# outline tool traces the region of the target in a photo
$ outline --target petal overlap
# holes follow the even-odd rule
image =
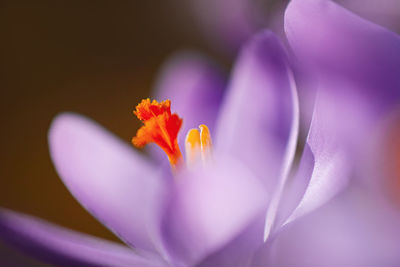
[[[298,170],[292,181],[287,186],[284,199],[280,210],[282,223],[286,224],[312,211],[326,203],[347,186],[348,182],[352,175],[351,171],[358,163],[350,158],[351,153],[345,143],[342,134],[337,128],[332,118],[337,114],[331,113],[334,109],[326,109],[327,103],[318,94],[316,101],[309,132]],[[283,214],[289,210],[293,210],[286,215],[290,215],[288,218]]]

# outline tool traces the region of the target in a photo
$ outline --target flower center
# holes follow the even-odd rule
[[[182,154],[178,144],[177,137],[182,124],[182,120],[176,113],[172,114],[170,108],[171,102],[170,100],[166,100],[159,103],[156,100],[144,99],[136,106],[136,110],[133,112],[144,124],[137,132],[135,137],[132,138],[132,142],[134,146],[141,148],[150,143],[155,143],[162,148],[167,155],[171,166],[174,168],[183,162]],[[199,125],[200,131],[196,129],[192,129],[187,133],[185,144],[186,154],[186,158],[188,166],[195,164],[199,160],[205,161],[210,158],[212,146],[211,137],[207,125]]]

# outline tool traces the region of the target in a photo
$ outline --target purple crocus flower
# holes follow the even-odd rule
[[[209,159],[171,173],[157,160],[151,161],[90,120],[72,113],[60,114],[52,123],[49,134],[50,153],[60,177],[79,202],[131,248],[70,231],[29,216],[2,209],[0,215],[0,236],[42,260],[62,265],[117,266],[394,266],[400,263],[398,229],[399,215],[378,195],[373,195],[371,209],[359,204],[366,192],[358,186],[348,186],[348,180],[353,175],[358,162],[353,157],[365,140],[354,138],[353,128],[367,129],[398,100],[400,56],[400,39],[395,34],[359,18],[328,0],[293,0],[287,9],[285,22],[289,41],[303,68],[315,78],[310,84],[319,88],[299,167],[293,168],[300,123],[297,87],[285,48],[271,32],[265,31],[252,38],[243,48],[235,65],[224,99],[220,104],[223,81],[208,63],[198,57],[181,57],[170,66],[160,80],[158,94],[172,97],[181,113],[187,128],[197,127],[199,122],[215,126],[213,155]],[[339,122],[333,111],[346,112],[351,122]],[[328,100],[332,97],[342,100],[333,107]],[[197,94],[179,91],[172,91],[186,83],[183,89]]]

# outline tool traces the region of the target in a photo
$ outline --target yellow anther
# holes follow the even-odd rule
[[[195,129],[190,129],[192,130],[189,130],[186,136],[185,144],[186,158],[186,162],[188,166],[191,166],[195,164],[201,157],[201,147],[200,134],[199,130]]]
[[[205,162],[211,158],[212,150],[212,145],[211,136],[208,127],[205,125],[199,125],[200,132],[198,129],[190,129],[186,137],[185,145],[186,155],[186,161],[188,166],[192,166],[198,162],[201,161]]]
[[[211,135],[207,126],[203,124],[199,126],[199,127],[201,131],[200,132],[201,152],[203,161],[205,161],[211,158],[212,146],[212,144]]]

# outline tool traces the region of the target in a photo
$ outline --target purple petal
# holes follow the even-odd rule
[[[312,120],[309,132],[300,164],[298,171],[293,180],[287,185],[285,197],[279,210],[281,223],[288,223],[310,212],[324,204],[332,198],[346,186],[351,176],[350,170],[358,163],[352,158],[340,128],[335,117],[343,114],[337,112],[333,107],[329,107],[329,103],[337,103],[332,97],[323,97],[323,91],[317,97]]]
[[[256,9],[255,13],[254,2],[251,6],[248,0],[205,0],[201,1],[191,0],[189,3],[195,18],[198,21],[200,28],[207,37],[210,38],[213,44],[225,52],[232,52],[237,50],[258,28],[258,19],[265,19],[261,16],[257,16],[260,9]]]
[[[389,29],[399,30],[400,23],[399,19],[400,13],[400,1],[396,0],[341,0],[336,1],[350,10],[371,21],[378,24],[383,26]]]
[[[125,144],[93,122],[81,116],[67,113],[60,115],[54,119],[49,132],[49,141],[51,157],[60,176],[65,184],[78,201],[93,215],[108,227],[129,245],[148,250],[156,250],[152,240],[157,239],[157,235],[153,228],[157,224],[158,209],[163,196],[161,180],[156,168],[134,151],[129,145]]]
[[[65,266],[166,266],[160,259],[154,256],[136,254],[132,249],[118,244],[62,228],[33,217],[4,209],[0,209],[0,238],[38,259],[54,264]]]
[[[400,230],[399,226],[400,222],[399,213],[377,196],[361,189],[354,189],[343,194],[316,212],[302,218],[290,225],[278,235],[276,240],[268,247],[260,254],[269,255],[266,259],[252,266],[266,266],[269,258],[268,266],[276,266],[297,267],[306,266],[325,267],[348,266],[355,267],[400,266]]]
[[[265,215],[263,214],[257,219],[249,226],[238,236],[221,249],[213,253],[203,260],[197,267],[210,267],[233,266],[248,266],[248,265],[254,254],[263,244],[263,236],[262,234],[264,230],[265,220]]]
[[[22,252],[17,250],[5,242],[0,238],[0,266],[22,266],[39,267],[43,267],[44,264],[37,260]]]
[[[172,103],[171,107],[172,111],[177,113],[184,118],[184,126],[181,131],[184,133],[191,128],[196,128],[201,124],[206,124],[210,129],[214,129],[214,125],[219,108],[225,86],[225,79],[222,72],[213,62],[202,55],[194,52],[181,52],[168,60],[163,66],[159,76],[155,90],[155,94],[158,100],[170,99]],[[184,140],[185,136],[183,135],[180,140]]]
[[[364,127],[359,112],[364,111],[357,103],[358,98],[353,99],[349,93],[345,97],[341,94],[331,94],[331,91],[319,90],[315,99],[313,113],[310,127],[299,166],[293,176],[288,179],[282,194],[271,200],[271,206],[267,214],[265,238],[285,224],[314,210],[327,202],[346,186],[351,176],[351,172],[358,164],[354,147],[359,147],[364,141],[360,133]]]
[[[182,264],[193,266],[201,260],[222,248],[248,228],[254,221],[264,216],[267,203],[267,194],[258,179],[253,176],[249,170],[236,161],[228,160],[224,158],[189,172],[183,173],[177,177],[177,183],[166,212],[165,223],[163,229],[165,241],[168,246],[168,251],[174,265]],[[257,235],[253,235],[247,241],[262,244],[262,227]],[[253,246],[249,242],[247,246]]]
[[[285,27],[289,41],[295,53],[303,63],[307,64],[323,78],[342,79],[353,83],[353,89],[358,91],[361,96],[368,98],[371,105],[379,110],[383,110],[392,104],[397,102],[400,96],[400,40],[399,36],[379,26],[364,20],[332,2],[325,0],[292,0],[287,8],[285,18]],[[337,91],[343,90],[339,86],[331,89]]]
[[[177,112],[183,119],[183,125],[178,140],[180,147],[184,148],[184,142],[187,131],[192,128],[197,128],[200,124],[205,124],[209,127],[210,131],[214,132],[216,119],[225,87],[225,79],[220,69],[204,56],[191,52],[181,53],[176,55],[166,62],[162,69],[158,79],[156,88],[155,95],[158,100],[170,99],[172,103],[171,108],[173,112]],[[164,153],[161,157],[166,158]]]
[[[299,116],[297,95],[292,73],[288,65],[286,54],[280,42],[271,32],[265,31],[255,36],[243,49],[235,66],[232,79],[221,112],[218,122],[217,133],[215,145],[217,150],[222,151],[235,157],[244,163],[261,179],[270,193],[276,190],[277,185],[282,186],[294,156],[298,132]]]
[[[280,212],[281,223],[287,223],[315,209],[323,204],[344,188],[350,176],[350,171],[354,169],[359,162],[361,148],[369,142],[370,132],[376,125],[376,108],[382,108],[385,102],[395,101],[400,83],[399,75],[400,59],[397,52],[392,58],[395,49],[400,47],[399,38],[386,30],[363,20],[329,1],[302,1],[293,0],[286,11],[286,27],[289,39],[297,54],[301,58],[319,69],[314,69],[314,75],[320,74],[318,82],[318,94],[311,128],[299,172],[287,190]]]

